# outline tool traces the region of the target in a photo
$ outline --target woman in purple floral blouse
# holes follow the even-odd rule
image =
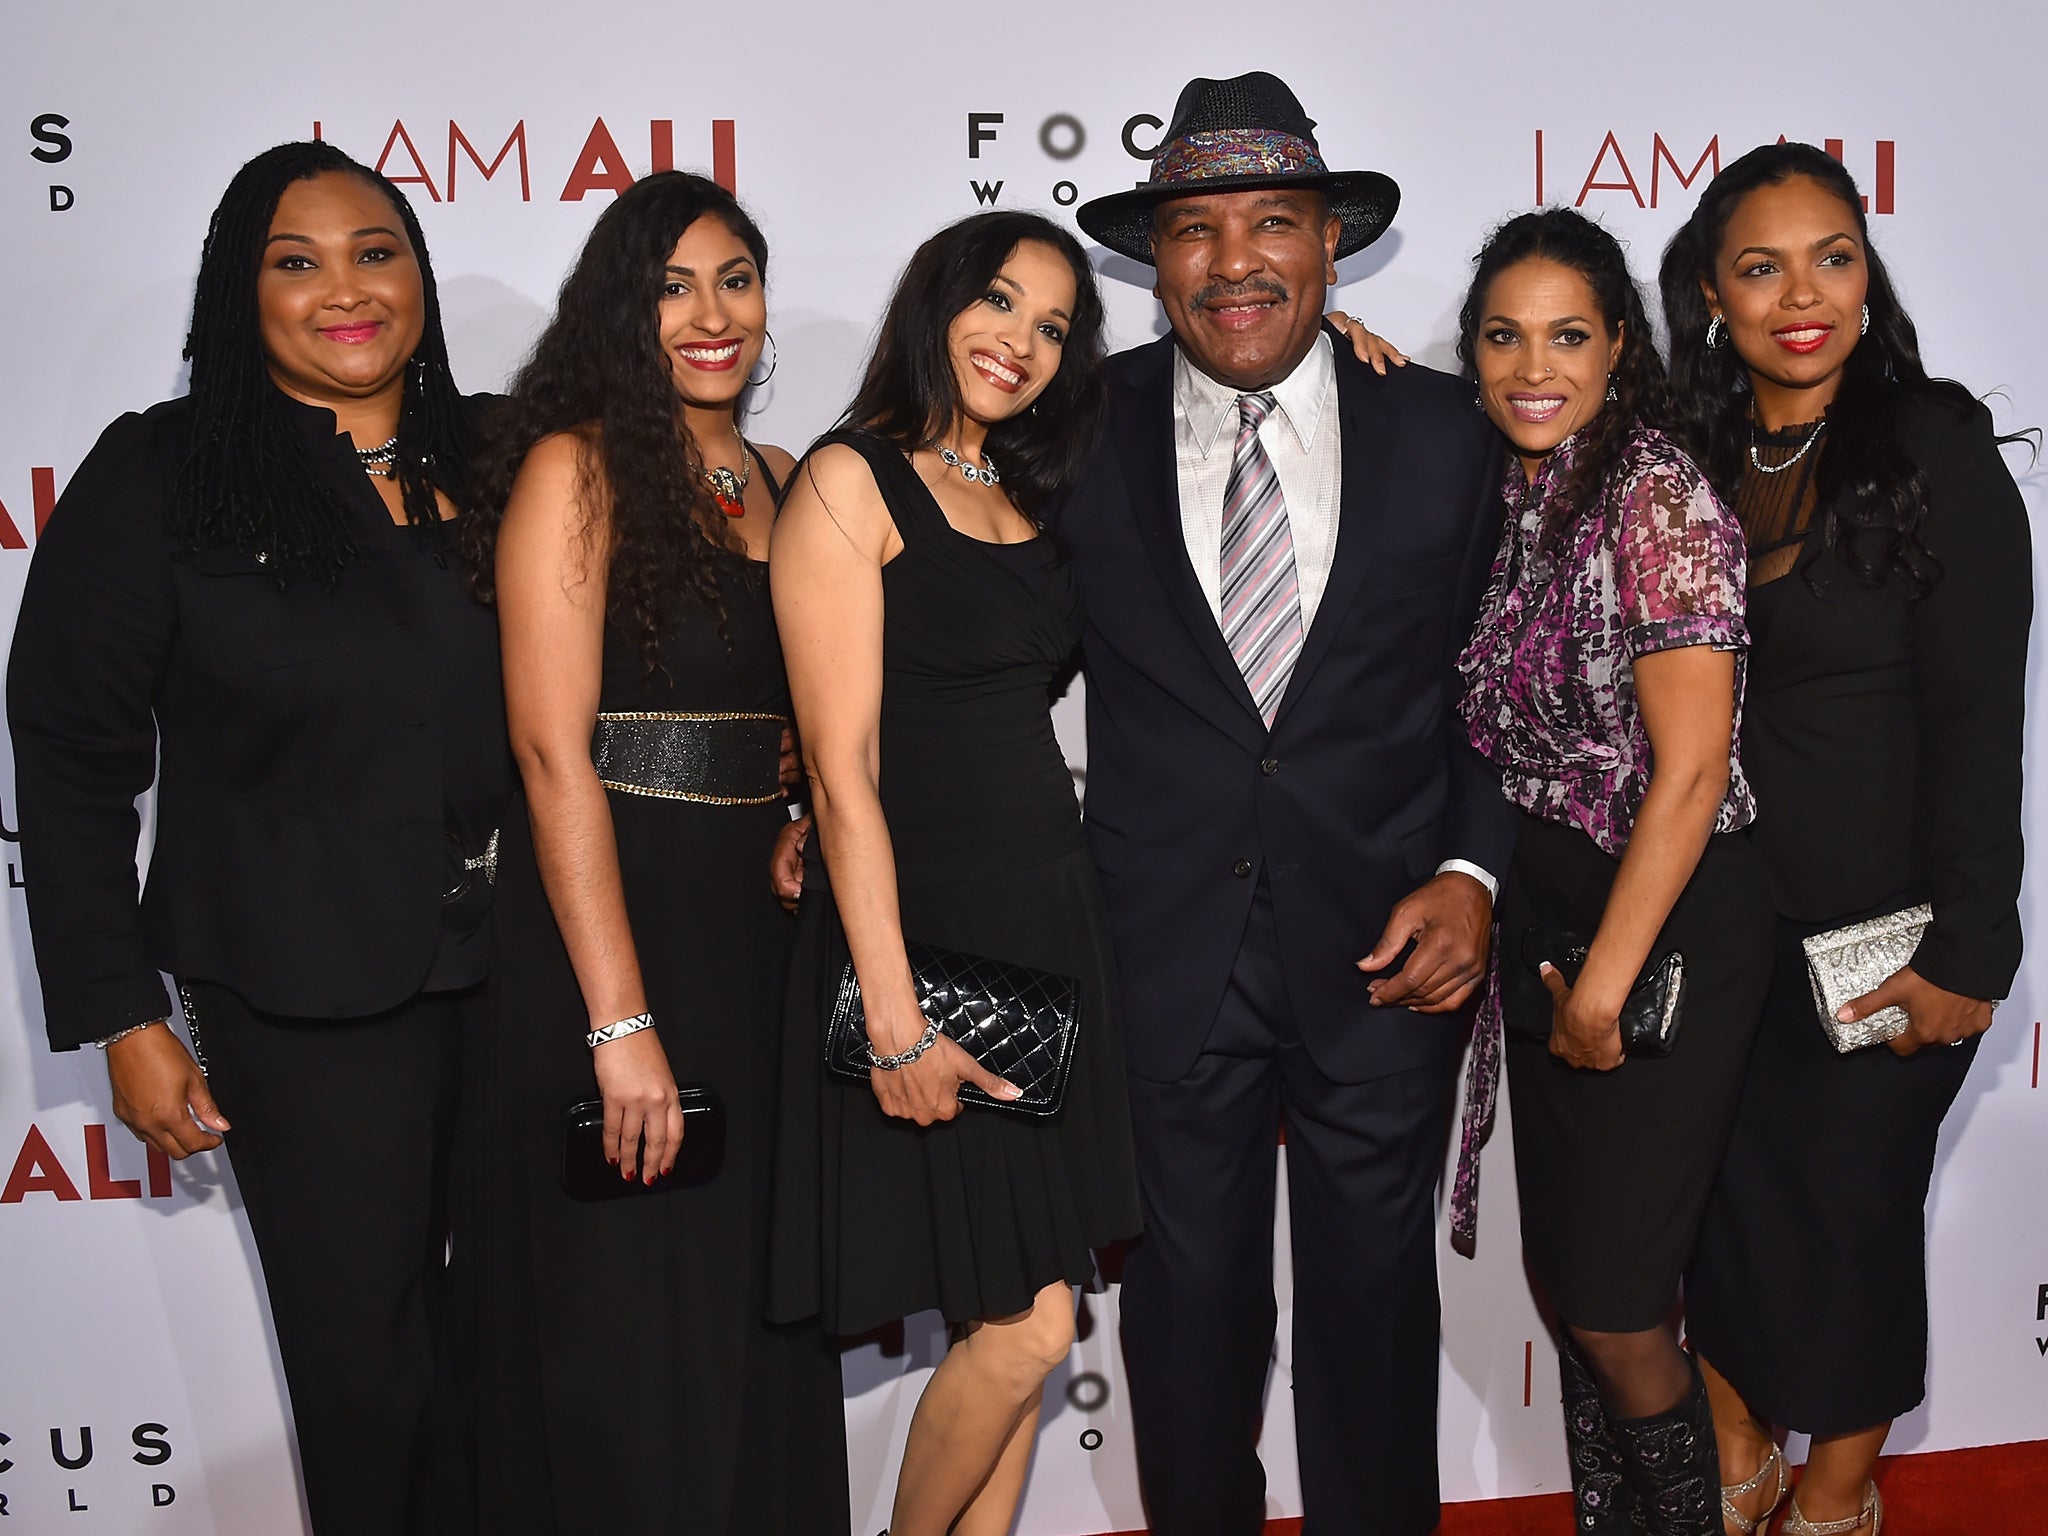
[[[1460,661],[1471,741],[1501,769],[1503,791],[1526,815],[1500,900],[1496,982],[1475,1049],[1475,1083],[1484,1093],[1503,1021],[1526,1266],[1556,1310],[1578,1531],[1719,1533],[1718,1461],[1703,1385],[1668,1324],[1732,1118],[1770,964],[1770,915],[1760,863],[1743,835],[1755,808],[1735,755],[1746,646],[1744,548],[1739,528],[1690,461],[1657,431],[1664,376],[1622,249],[1606,232],[1569,209],[1549,209],[1511,219],[1481,251],[1461,319],[1460,351],[1483,408],[1510,442],[1503,540],[1474,634]],[[1632,989],[1674,950],[1682,956],[1682,1024],[1667,1054],[1625,1053],[1619,1018]]]

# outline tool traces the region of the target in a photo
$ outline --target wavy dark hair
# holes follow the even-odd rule
[[[1603,227],[1569,207],[1545,207],[1515,216],[1494,229],[1474,260],[1474,274],[1461,308],[1457,349],[1465,377],[1476,382],[1479,334],[1491,285],[1501,273],[1527,260],[1547,260],[1569,268],[1586,280],[1610,337],[1619,328],[1623,345],[1610,378],[1616,395],[1586,427],[1570,472],[1546,511],[1546,540],[1600,507],[1637,425],[1661,426],[1665,414],[1666,380],[1641,291],[1630,272],[1622,244]]]
[[[307,439],[290,417],[289,399],[273,381],[263,346],[256,290],[276,204],[290,184],[331,173],[352,174],[376,188],[394,207],[416,258],[423,290],[424,329],[406,372],[399,422],[397,478],[408,523],[438,523],[436,478],[460,501],[469,466],[469,432],[461,398],[450,368],[434,275],[422,229],[408,200],[387,178],[323,141],[283,143],[256,156],[235,173],[212,216],[202,251],[184,357],[190,361],[191,439],[169,494],[166,523],[175,548],[185,554],[219,546],[266,554],[279,582],[308,577],[331,585],[340,571],[359,557],[345,500],[312,464]]]
[[[888,306],[862,382],[838,425],[872,431],[907,452],[926,446],[951,425],[961,406],[947,339],[953,320],[985,297],[1002,266],[1022,243],[1037,242],[1054,248],[1072,268],[1077,294],[1057,372],[1031,409],[990,427],[985,446],[1015,504],[1034,520],[1054,497],[1077,477],[1091,448],[1105,393],[1106,323],[1099,289],[1085,253],[1072,234],[1041,214],[995,209],[969,216],[931,235],[909,259]]]
[[[659,668],[659,632],[665,605],[679,595],[707,606],[724,623],[719,556],[732,552],[731,531],[697,473],[702,455],[687,427],[659,330],[659,310],[668,259],[685,232],[701,217],[716,216],[745,245],[765,286],[769,259],[764,235],[731,193],[707,177],[680,171],[659,171],[637,181],[600,216],[559,292],[556,310],[488,425],[476,472],[475,511],[466,519],[464,546],[476,595],[493,602],[496,536],[519,469],[536,441],[557,433],[576,433],[585,447],[585,505],[609,507],[608,617],[640,647],[649,675]]]
[[[1728,224],[1744,196],[1801,176],[1817,183],[1842,203],[1861,243],[1867,280],[1868,330],[1852,348],[1827,416],[1827,440],[1813,470],[1816,506],[1823,509],[1825,537],[1836,556],[1866,585],[1879,585],[1896,573],[1913,592],[1926,593],[1939,579],[1942,569],[1917,534],[1929,504],[1929,480],[1904,449],[1899,409],[1912,394],[1938,399],[1966,418],[1980,407],[1963,385],[1930,376],[1922,361],[1915,326],[1901,304],[1888,271],[1872,243],[1861,197],[1852,175],[1836,159],[1810,144],[1787,142],[1756,147],[1720,171],[1664,252],[1659,281],[1671,347],[1672,433],[1732,506],[1752,436],[1748,371],[1732,345],[1706,346],[1711,317],[1701,283],[1723,286],[1717,262]]]

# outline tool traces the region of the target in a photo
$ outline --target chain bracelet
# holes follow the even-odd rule
[[[939,1024],[935,1021],[928,1021],[920,1038],[910,1047],[903,1051],[888,1055],[876,1053],[871,1044],[869,1050],[871,1065],[880,1070],[893,1072],[916,1062],[936,1043],[940,1033]]]

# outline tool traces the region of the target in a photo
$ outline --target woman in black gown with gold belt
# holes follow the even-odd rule
[[[936,235],[911,259],[845,430],[826,439],[800,467],[775,544],[773,583],[826,866],[806,879],[784,1054],[786,1092],[777,1177],[774,1312],[852,1334],[919,1310],[937,1309],[960,1330],[914,1416],[890,1524],[894,1536],[994,1536],[1009,1530],[1028,1466],[1043,1381],[1073,1342],[1073,1286],[1090,1278],[1093,1247],[1134,1234],[1139,1223],[1106,917],[1049,713],[1051,682],[1080,640],[1079,596],[1065,563],[1029,517],[1079,466],[1100,388],[1102,311],[1085,258],[1070,235],[1036,215],[981,214]],[[963,1084],[1006,1098],[1009,1089],[920,1017],[905,950],[911,940],[1078,979],[1079,1033],[1062,1109],[1046,1120],[958,1104]],[[878,1065],[862,1082],[825,1076],[825,1001],[851,955]]]
[[[525,792],[503,837],[493,1019],[476,1052],[468,1253],[457,1249],[472,1304],[480,1528],[487,1536],[846,1531],[844,1420],[835,1347],[814,1328],[765,1324],[767,1221],[780,1009],[790,929],[763,876],[785,814],[777,766],[788,703],[764,572],[782,454],[744,443],[735,410],[765,338],[765,244],[732,197],[704,178],[667,171],[630,188],[600,220],[513,395],[485,462],[475,555],[500,612],[510,733]],[[725,1107],[724,1165],[708,1183],[647,1188],[687,1155],[677,1085],[708,1085]],[[565,1108],[602,1098],[606,1155],[622,1198],[575,1200],[563,1188]]]

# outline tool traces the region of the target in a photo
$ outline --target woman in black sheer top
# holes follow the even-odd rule
[[[1871,1476],[1891,1422],[1924,1397],[1927,1329],[1924,1211],[1939,1127],[2020,964],[2021,786],[2026,650],[2032,606],[2028,519],[1985,410],[1958,385],[1928,378],[1910,322],[1870,241],[1856,185],[1836,161],[1808,145],[1759,148],[1723,169],[1667,252],[1661,269],[1681,441],[1740,515],[1750,545],[1750,689],[1741,756],[1760,808],[1752,832],[1769,871],[1779,923],[1778,957],[1736,1127],[1687,1286],[1688,1327],[1713,1393],[1728,1531],[1756,1529],[1786,1493],[1777,1426],[1813,1436],[1808,1468],[1781,1530],[1794,1536],[1843,1536],[1879,1528],[1883,1509]],[[1801,943],[1807,936],[1923,902],[1934,914],[1909,964],[1843,1010],[1853,1021],[1898,1004],[1911,1022],[1891,1043],[1838,1054],[1818,1017]]]

